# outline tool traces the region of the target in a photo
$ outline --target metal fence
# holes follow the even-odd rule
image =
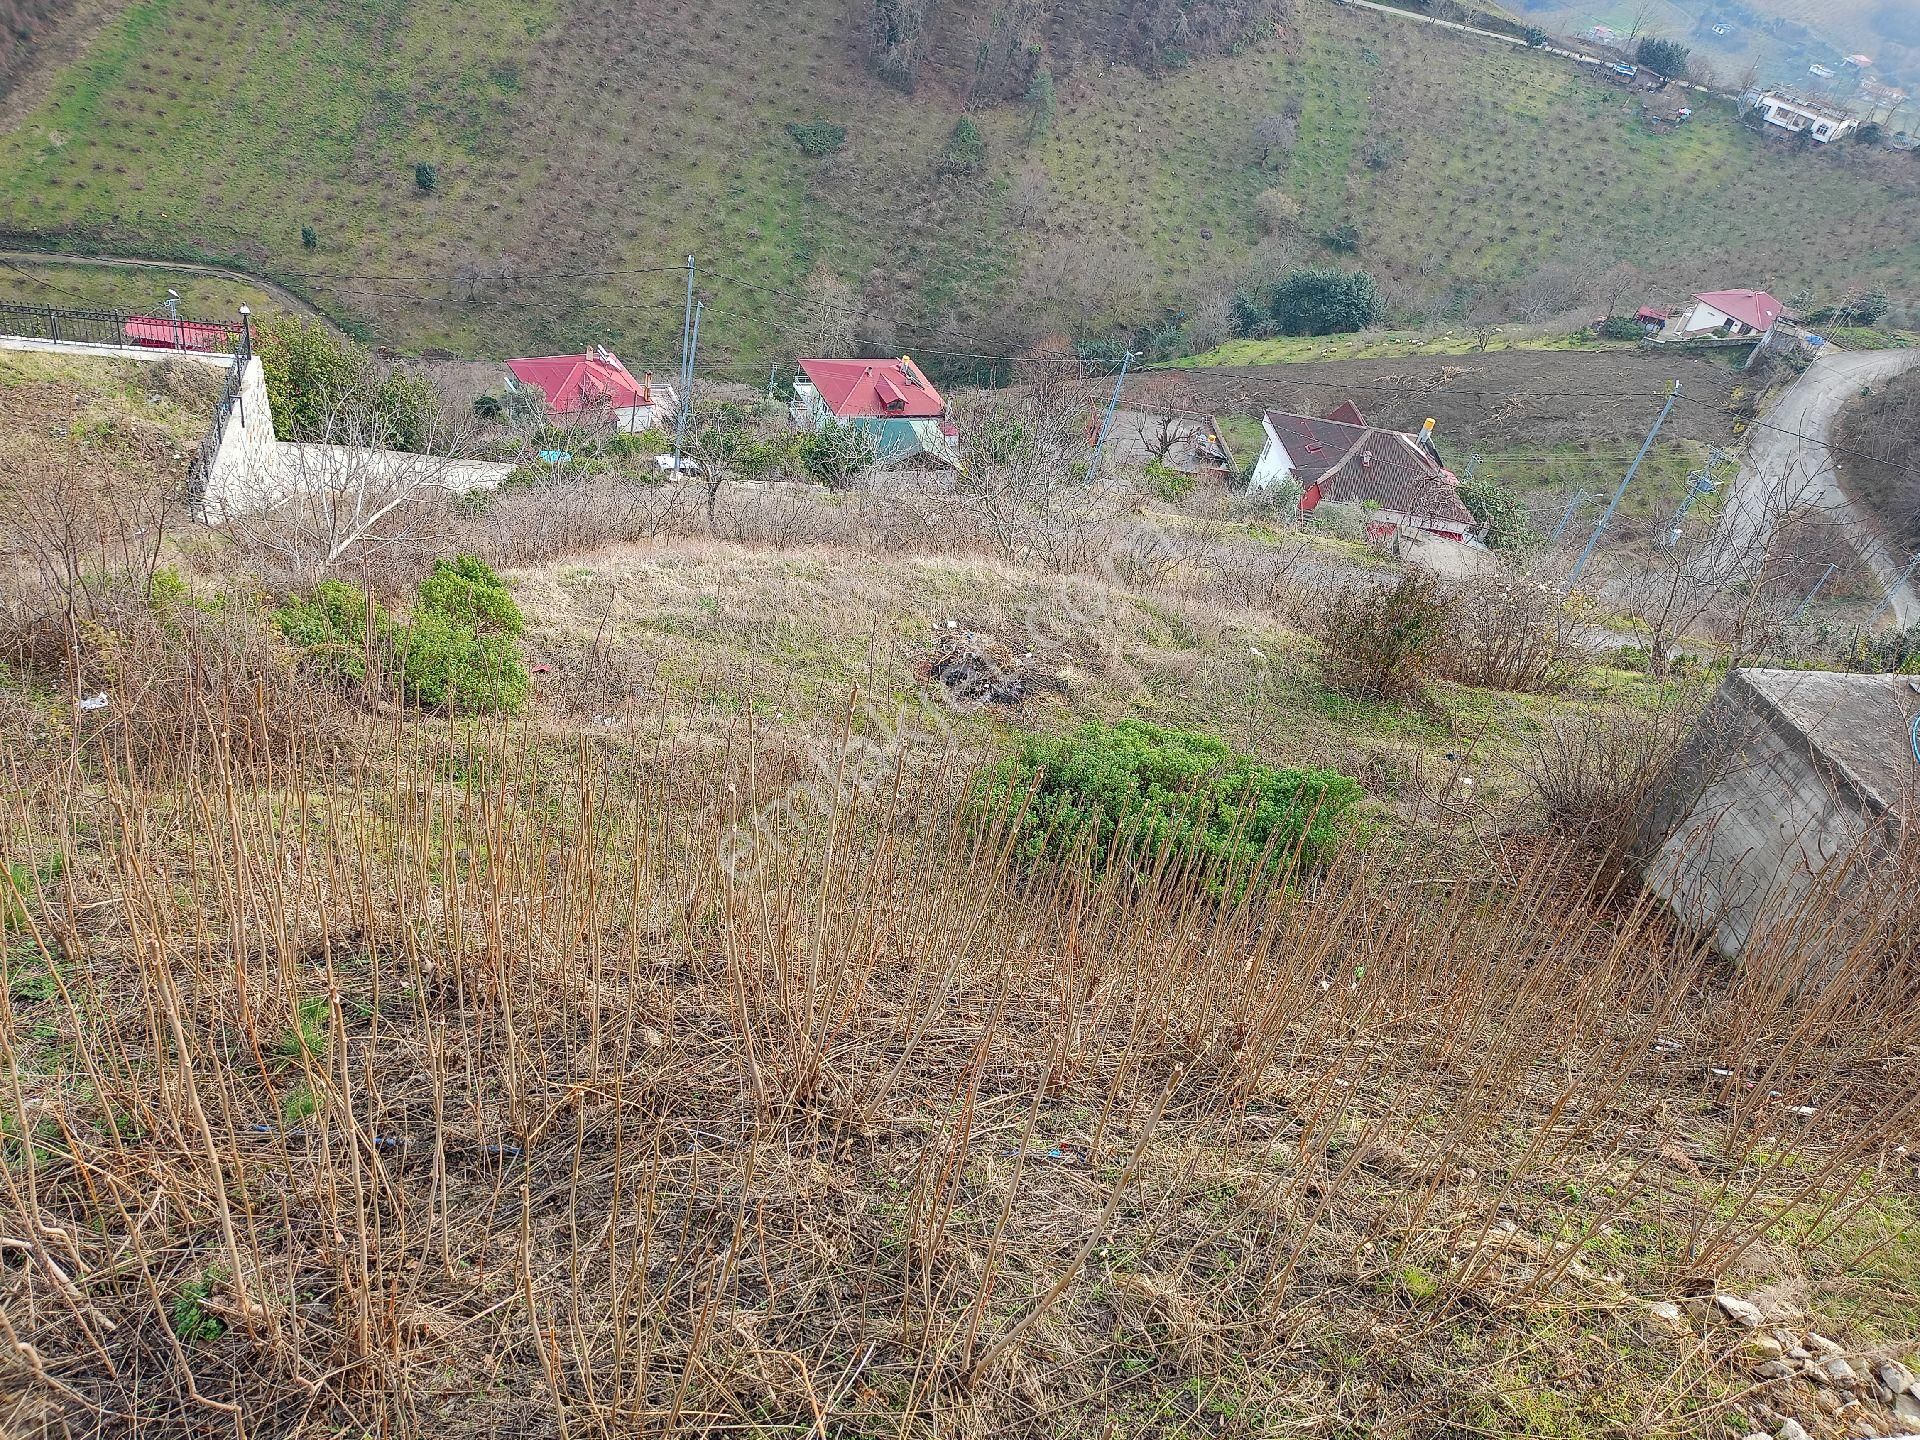
[[[232,363],[229,367],[207,431],[196,451],[189,469],[187,492],[189,502],[197,511],[204,508],[207,479],[219,451],[227,423],[241,399],[247,368],[253,357],[250,322],[238,328]]]
[[[244,324],[194,320],[167,314],[135,314],[114,311],[65,308],[18,303],[0,303],[0,333],[23,338],[137,349],[181,350],[202,353],[233,353],[246,341]]]

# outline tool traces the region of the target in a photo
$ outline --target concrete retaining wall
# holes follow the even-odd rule
[[[222,428],[215,455],[207,469],[203,507],[210,524],[239,511],[261,475],[278,472],[278,446],[260,358],[251,356],[242,375],[239,397]]]
[[[1705,714],[1649,824],[1646,884],[1688,924],[1711,935],[1719,951],[1732,958],[1792,919],[1811,898],[1826,906],[1867,884],[1914,821],[1914,769],[1909,729],[1920,700],[1908,677],[1749,670],[1731,674]]]

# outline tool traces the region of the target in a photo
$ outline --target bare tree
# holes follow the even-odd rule
[[[1282,151],[1282,157],[1294,147],[1298,132],[1298,115],[1282,111],[1266,115],[1256,122],[1253,128],[1253,139],[1260,152],[1259,165],[1265,169],[1275,151]]]
[[[792,318],[791,334],[801,354],[835,356],[852,353],[856,343],[860,313],[858,298],[850,285],[822,263],[816,265],[804,285]]]
[[[179,481],[155,467],[130,466],[56,442],[21,438],[0,451],[0,627],[17,646],[61,650],[69,660],[77,658],[80,626],[105,614],[117,596],[144,599],[150,590],[167,524],[180,511]]]
[[[1151,461],[1165,463],[1169,454],[1181,446],[1191,446],[1201,434],[1199,427],[1189,421],[1168,414],[1143,417],[1137,424],[1136,429],[1141,445]]]
[[[1785,521],[1808,504],[1814,484],[1803,469],[1735,488],[1722,515],[1674,523],[1653,535],[1648,549],[1617,568],[1613,589],[1620,608],[1644,626],[1651,674],[1661,678],[1669,673],[1674,649],[1690,634],[1707,627],[1734,644],[1736,661],[1759,652],[1785,621],[1786,597],[1770,593],[1765,582]]]
[[[259,464],[237,493],[208,498],[240,545],[274,561],[295,583],[312,584],[343,564],[350,555],[363,567],[375,559],[418,554],[432,543],[449,497],[471,486],[461,462],[472,453],[472,417],[451,415],[443,404],[427,421],[426,433],[418,452],[384,448],[391,427],[378,402],[377,380],[370,374],[344,391],[330,408],[318,442],[279,444],[271,462]]]

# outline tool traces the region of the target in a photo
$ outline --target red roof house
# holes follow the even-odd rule
[[[798,364],[829,413],[841,421],[859,418],[899,419],[929,419],[944,416],[947,402],[909,357],[896,360],[801,359]]]
[[[909,356],[896,359],[844,359],[802,358],[798,363],[804,377],[796,380],[792,417],[798,428],[820,430],[832,423],[856,425],[871,435],[878,458],[892,463],[923,454],[948,464],[958,464],[956,427],[949,421],[947,400]]]
[[[1718,334],[1737,339],[1763,338],[1770,332],[1785,312],[1782,303],[1766,292],[1750,290],[1725,290],[1696,294],[1694,309],[1687,315],[1679,338],[1700,338]]]
[[[1268,443],[1248,483],[1251,493],[1271,488],[1291,479],[1301,486],[1300,512],[1305,515],[1325,501],[1370,507],[1378,523],[1464,541],[1478,523],[1460,499],[1457,478],[1443,465],[1431,443],[1431,422],[1419,436],[1380,429],[1366,424],[1357,406],[1348,401],[1323,418],[1268,411],[1262,418]]]
[[[510,388],[539,391],[550,414],[573,415],[603,404],[610,408],[623,431],[649,429],[674,408],[675,400],[671,387],[654,387],[651,375],[637,381],[615,355],[604,347],[598,346],[586,354],[511,359],[507,362]]]

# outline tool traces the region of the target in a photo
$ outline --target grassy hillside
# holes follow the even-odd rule
[[[1308,233],[1351,220],[1362,231],[1361,257],[1408,303],[1431,301],[1462,281],[1511,285],[1549,261],[1636,266],[1648,291],[1670,295],[1707,284],[1765,284],[1783,292],[1869,281],[1902,296],[1920,290],[1920,166],[1853,150],[1806,156],[1759,140],[1716,112],[1669,136],[1649,131],[1626,98],[1552,60],[1317,3],[1277,34],[1154,79],[1133,68],[1089,66],[1062,78],[1052,130],[1033,140],[1021,105],[983,109],[989,163],[978,178],[938,173],[939,157],[963,101],[935,77],[909,97],[874,81],[841,5],[799,0],[773,25],[721,4],[478,1],[452,10],[405,1],[138,0],[50,88],[49,97],[0,139],[0,227],[148,254],[218,256],[284,282],[396,344],[483,354],[609,338],[657,355],[678,342],[678,262],[695,251],[714,276],[708,352],[721,367],[791,352],[799,291],[818,267],[849,283],[866,339],[967,349],[1015,347],[1044,327],[1140,322],[1227,284],[1260,244],[1252,199],[1276,183],[1299,199]],[[1292,105],[1300,112],[1298,145],[1263,171],[1250,133],[1258,118]],[[818,119],[847,127],[841,152],[809,159],[783,127]],[[415,185],[416,164],[438,167],[431,194]]]

